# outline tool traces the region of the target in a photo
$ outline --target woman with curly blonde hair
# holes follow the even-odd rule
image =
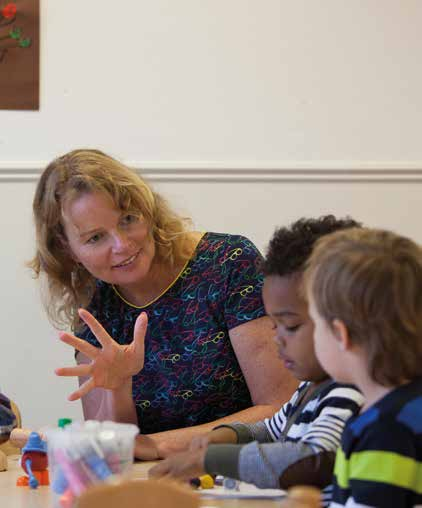
[[[61,339],[76,349],[77,366],[57,369],[58,376],[79,376],[80,386],[68,399],[82,399],[85,418],[135,422],[141,429],[136,453],[139,458],[158,458],[186,447],[193,437],[209,430],[218,424],[237,420],[256,421],[272,414],[277,406],[290,397],[296,383],[277,358],[268,319],[265,315],[261,297],[262,275],[259,268],[261,259],[256,247],[247,238],[237,235],[191,231],[187,220],[174,213],[163,199],[136,173],[120,162],[97,150],[74,150],[48,164],[38,183],[33,206],[36,228],[37,250],[31,265],[36,275],[45,281],[45,306],[51,321],[58,326],[68,326],[76,335],[61,331]],[[265,377],[259,371],[265,364]]]

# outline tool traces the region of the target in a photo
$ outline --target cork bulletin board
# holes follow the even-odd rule
[[[0,109],[13,110],[39,110],[39,0],[20,0],[10,1],[0,0]]]

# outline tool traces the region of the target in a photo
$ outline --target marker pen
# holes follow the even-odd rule
[[[78,448],[81,455],[82,460],[96,476],[99,480],[104,481],[113,474],[104,458],[104,455],[101,449],[98,445],[93,437],[88,437],[82,440],[78,444]]]
[[[59,464],[74,495],[78,496],[82,494],[86,489],[89,484],[89,480],[86,476],[85,472],[77,467],[77,462],[73,462],[67,455],[63,448],[58,448],[54,451],[54,455],[57,463]]]

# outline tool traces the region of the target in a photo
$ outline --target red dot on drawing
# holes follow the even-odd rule
[[[14,18],[17,12],[17,10],[16,5],[12,3],[8,3],[2,10],[2,14],[4,18],[9,19]]]

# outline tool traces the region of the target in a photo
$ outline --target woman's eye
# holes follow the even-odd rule
[[[123,215],[122,222],[124,225],[128,225],[138,221],[139,219],[139,217],[133,214],[128,214],[124,216]]]
[[[88,239],[87,243],[89,244],[93,244],[98,242],[101,238],[102,237],[101,234],[95,234]]]

